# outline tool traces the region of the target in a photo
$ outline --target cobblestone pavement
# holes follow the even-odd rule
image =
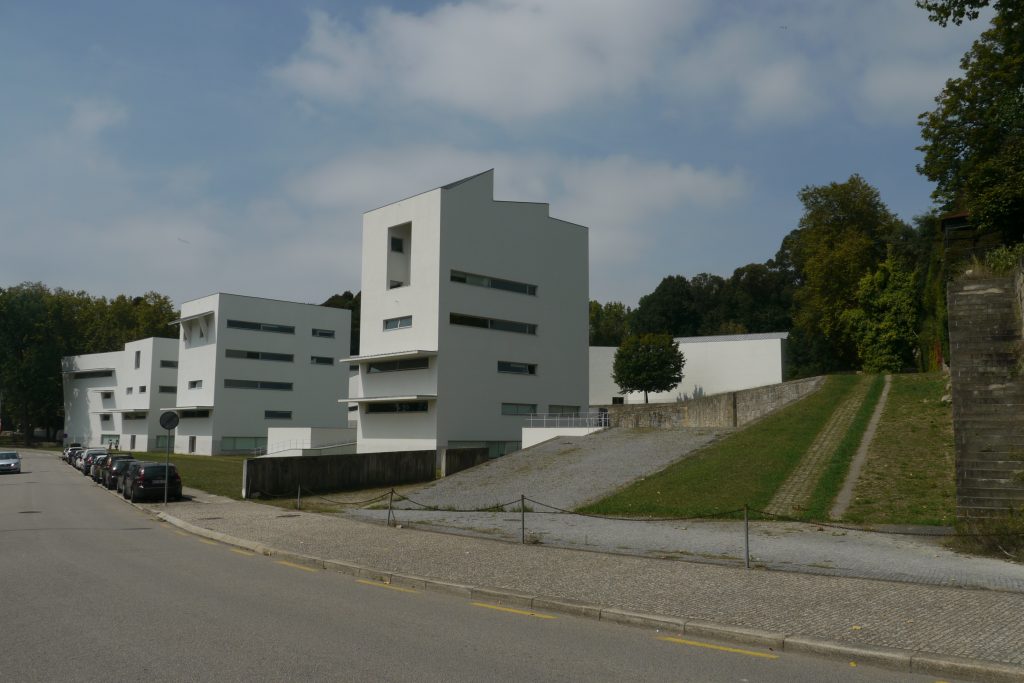
[[[483,508],[516,500],[523,494],[562,508],[574,508],[602,497],[639,478],[658,471],[715,439],[723,430],[699,429],[677,430],[639,430],[613,428],[582,437],[558,437],[526,450],[516,452],[431,483],[406,494],[423,505],[435,507]]]
[[[196,496],[194,500],[167,505],[165,512],[190,524],[285,551],[372,567],[378,571],[415,575],[458,584],[492,588],[639,612],[782,632],[843,643],[891,647],[1020,665],[1024,660],[1024,594],[739,568],[510,543],[394,528],[325,515],[293,511],[186,491]]]
[[[834,412],[832,416],[815,439],[801,461],[779,489],[765,510],[775,515],[790,516],[798,515],[805,507],[831,456],[851,425],[870,385],[869,377],[861,377],[857,385],[850,394]]]
[[[769,569],[948,586],[1024,592],[1024,565],[1003,560],[958,554],[942,546],[942,537],[901,535],[842,529],[802,523],[751,522],[749,544],[752,565]],[[527,541],[559,547],[738,566],[744,563],[743,522],[734,520],[694,520],[663,522],[605,519],[575,515],[542,514],[528,511],[524,518]],[[515,542],[521,540],[523,519],[518,512],[495,513],[491,512],[467,513],[410,510],[394,512],[395,521],[406,526]],[[348,516],[384,523],[387,510],[352,510]]]

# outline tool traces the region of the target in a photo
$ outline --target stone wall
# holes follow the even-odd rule
[[[714,395],[673,403],[612,405],[601,407],[607,409],[609,417],[609,426],[628,428],[677,429],[702,427],[711,428],[731,428],[745,425],[812,393],[822,385],[824,377],[814,377],[735,392]]]

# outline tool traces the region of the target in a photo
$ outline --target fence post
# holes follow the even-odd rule
[[[394,489],[392,488],[389,493],[388,513],[387,518],[387,526],[390,527],[392,518],[392,505],[393,501]]]
[[[521,493],[521,543],[525,544],[526,540],[525,539],[525,496]]]
[[[750,569],[749,542],[749,530],[748,507],[746,503],[744,506],[744,552],[745,568]]]
[[[297,490],[296,509],[299,510],[301,509],[301,485],[297,485]]]

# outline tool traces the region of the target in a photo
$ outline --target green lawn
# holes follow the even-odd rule
[[[195,488],[211,493],[235,499],[241,499],[243,461],[249,456],[216,456],[184,455],[171,453],[170,460],[177,468],[182,479],[183,486]],[[160,452],[138,453],[131,454],[137,459],[165,462],[165,453]]]
[[[602,500],[582,508],[581,512],[612,515],[693,517],[740,509],[746,504],[763,509],[809,447],[834,410],[859,382],[871,381],[869,377],[850,375],[835,375],[827,378],[823,387],[812,395],[710,445],[691,457],[681,460],[662,471],[637,482]]]

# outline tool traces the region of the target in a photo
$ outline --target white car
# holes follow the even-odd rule
[[[0,451],[0,473],[21,473],[21,461],[19,453],[15,451]]]

